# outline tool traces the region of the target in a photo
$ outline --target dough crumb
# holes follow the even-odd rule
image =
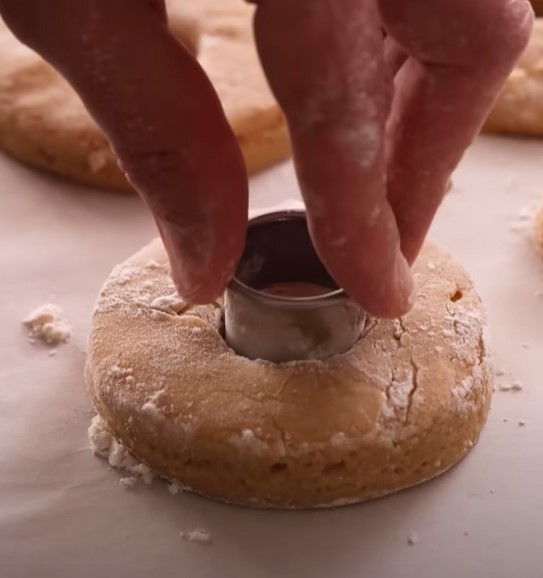
[[[209,532],[202,528],[196,528],[185,532],[180,532],[180,537],[191,542],[200,543],[211,543],[211,536]]]
[[[504,376],[505,374],[505,370],[502,368],[496,368],[495,371],[495,376],[500,377]]]
[[[88,431],[89,441],[93,452],[97,455],[106,459],[111,467],[121,470],[124,470],[131,474],[137,479],[141,478],[147,485],[151,484],[155,476],[154,472],[146,465],[138,461],[112,434],[109,430],[104,420],[97,414],[92,420],[91,424]]]
[[[30,335],[29,339],[32,344],[34,339],[39,339],[49,345],[56,345],[67,342],[71,336],[72,332],[70,326],[64,318],[62,309],[56,305],[50,304],[45,304],[30,312],[28,316],[23,320],[23,324],[30,329]]]
[[[518,423],[519,428],[520,427],[522,427],[526,426],[526,423],[528,423],[524,420],[520,420]]]
[[[408,544],[412,546],[417,544],[419,541],[419,537],[417,533],[413,532],[411,532],[407,540]]]
[[[130,489],[134,487],[137,484],[138,480],[136,477],[132,476],[127,476],[129,477],[124,477],[119,480],[119,485],[124,489]]]
[[[50,350],[48,354],[50,358],[51,357],[55,357],[57,353],[57,350],[55,349],[51,349],[53,350]]]

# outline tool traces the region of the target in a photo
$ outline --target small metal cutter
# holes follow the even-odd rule
[[[275,362],[325,358],[348,351],[360,337],[363,331],[366,317],[365,312],[334,282],[317,255],[309,234],[304,211],[282,211],[261,216],[249,222],[245,249],[234,278],[230,283],[225,294],[224,324],[225,338],[230,347],[240,355],[253,359],[263,359]]]

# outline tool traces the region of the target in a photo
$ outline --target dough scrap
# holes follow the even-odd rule
[[[73,90],[56,71],[32,51],[18,42],[0,20],[0,148],[25,163],[87,185],[116,190],[131,190],[103,133],[90,116]],[[182,0],[169,0],[170,30],[198,47],[198,58],[217,90],[227,117],[239,142],[249,173],[257,172],[288,157],[290,149],[285,120],[272,94],[260,66],[252,35],[252,8],[239,0],[199,0],[188,13]]]
[[[483,128],[485,132],[524,136],[543,136],[543,18],[537,18],[534,27],[529,44],[520,60],[506,82]]]
[[[246,360],[229,349],[219,333],[220,304],[191,307],[175,295],[166,254],[158,239],[116,268],[102,288],[93,318],[85,377],[92,402],[115,437],[150,468],[186,489],[226,502],[259,507],[301,508],[337,506],[367,500],[405,488],[437,476],[459,461],[474,444],[486,419],[491,396],[493,375],[486,353],[484,333],[485,317],[482,304],[467,274],[449,255],[427,244],[414,268],[419,298],[413,310],[401,320],[372,322],[365,336],[348,353],[327,360],[280,364]]]

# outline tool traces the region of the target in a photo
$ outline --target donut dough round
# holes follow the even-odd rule
[[[403,320],[371,322],[366,335],[348,353],[326,360],[279,364],[243,358],[229,349],[219,333],[220,304],[192,307],[179,300],[170,279],[168,263],[162,244],[157,240],[114,269],[101,291],[93,319],[85,377],[93,404],[116,438],[148,466],[191,491],[226,502],[257,507],[296,508],[330,507],[367,500],[417,484],[443,473],[462,458],[475,443],[487,416],[492,388],[492,373],[486,354],[484,338],[485,318],[481,302],[467,274],[451,257],[432,245],[426,246],[414,268],[419,301]]]
[[[18,42],[0,20],[0,148],[23,162],[84,184],[116,190],[131,190],[105,136],[90,116],[74,91],[62,77],[36,54]],[[260,66],[252,35],[252,8],[237,0],[199,0],[188,14],[185,2],[169,0],[170,29],[186,45],[197,46],[198,59],[212,81],[241,148],[249,173],[256,172],[288,157],[290,149],[284,118],[269,88]]]
[[[484,131],[497,133],[524,136],[543,136],[543,18],[537,18],[528,47],[506,82],[484,126]]]

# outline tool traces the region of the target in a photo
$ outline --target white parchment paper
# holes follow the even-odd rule
[[[118,485],[120,475],[88,449],[87,430],[91,416],[82,374],[89,321],[96,293],[113,266],[145,244],[155,234],[151,218],[138,198],[83,189],[25,168],[0,156],[0,578],[176,577],[199,578],[483,578],[543,578],[543,304],[543,259],[534,252],[525,229],[530,212],[543,196],[543,143],[487,138],[479,140],[466,157],[434,227],[432,237],[454,253],[471,272],[487,304],[497,365],[507,372],[498,381],[520,380],[525,388],[519,392],[496,392],[490,420],[479,444],[459,467],[435,482],[365,505],[329,511],[291,513],[254,511],[221,505],[188,494],[171,495],[160,481],[125,491]],[[52,358],[44,346],[30,344],[20,321],[31,309],[49,301],[62,306],[73,327],[73,339]],[[292,168],[288,163],[252,180],[252,208],[264,210],[298,195]],[[213,536],[211,544],[196,544],[180,539],[179,532],[202,526]],[[419,536],[414,545],[407,544],[412,532]]]

